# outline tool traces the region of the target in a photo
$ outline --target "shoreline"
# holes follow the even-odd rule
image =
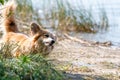
[[[100,77],[100,79],[107,80],[111,79],[113,80],[120,79],[120,48],[113,48],[109,46],[97,45],[90,45],[85,43],[81,43],[77,41],[72,40],[68,38],[64,38],[64,39],[59,40],[57,44],[56,42],[55,49],[51,52],[53,53],[49,54],[48,58],[53,60],[53,65],[54,63],[57,69],[65,71],[65,75],[66,73],[69,79],[70,78],[72,80],[80,80],[78,79],[82,78],[86,80],[88,80],[82,77],[85,77],[90,78],[90,80],[96,79],[98,79],[94,77]],[[115,76],[115,78],[113,77],[110,76]],[[78,75],[75,75],[76,74]]]

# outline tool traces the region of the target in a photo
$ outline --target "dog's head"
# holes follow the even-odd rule
[[[34,49],[37,49],[41,52],[45,54],[49,54],[47,53],[51,52],[52,48],[53,50],[54,44],[56,41],[56,36],[53,34],[44,29],[39,25],[35,23],[31,23],[31,33],[34,47],[36,48]]]

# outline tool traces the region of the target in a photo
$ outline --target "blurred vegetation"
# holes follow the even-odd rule
[[[16,10],[17,10],[17,16],[25,22],[33,20],[32,19],[33,14],[33,10],[32,1],[30,0],[16,0],[18,4],[18,6]]]
[[[98,19],[99,17],[99,22],[96,21],[94,15],[92,11],[92,9],[85,9],[84,5],[79,1],[79,3],[76,3],[77,7],[77,8],[70,4],[70,2],[66,0],[57,0],[49,1],[51,0],[46,0],[44,1],[39,1],[39,2],[44,4],[40,5],[43,7],[38,10],[42,11],[43,16],[39,16],[38,14],[39,19],[42,24],[43,21],[43,25],[45,23],[49,26],[56,29],[64,31],[69,31],[86,32],[97,32],[97,31],[106,29],[109,25],[109,23],[107,15],[104,8],[100,10],[101,14],[100,12]]]
[[[80,0],[77,4],[76,2],[77,9],[75,6],[71,5],[69,1],[67,0],[50,0],[38,1],[40,2],[35,5],[39,5],[42,7],[38,9],[33,8],[33,5],[32,0],[16,0],[16,1],[18,5],[16,15],[19,27],[20,25],[24,25],[29,26],[29,23],[33,21],[36,22],[45,27],[48,26],[50,26],[52,28],[63,31],[69,31],[86,32],[92,32],[94,33],[101,30],[107,30],[108,26],[109,28],[109,23],[107,15],[105,9],[103,8],[100,9],[99,17],[99,22],[96,21],[94,15],[92,11],[92,9],[85,9],[84,5],[83,5]],[[6,0],[0,0],[0,3],[3,4],[5,3],[3,2],[8,0]],[[41,10],[42,14],[38,12],[40,12]]]
[[[32,1],[31,0],[16,0],[17,3],[17,9],[16,9],[17,11],[16,12],[17,23],[18,23],[18,26],[29,26],[29,24],[27,24],[32,22],[32,18],[34,14],[33,12],[35,12],[33,11]],[[24,27],[27,28],[27,27]],[[27,29],[24,29],[27,30]],[[22,28],[21,29],[22,29]],[[23,30],[22,31],[23,31]]]
[[[4,0],[0,0],[0,3],[3,4],[4,4]]]
[[[85,9],[84,5],[81,3],[80,2],[76,4],[77,6],[77,8],[73,7],[73,5],[71,5],[69,1],[65,0],[50,0],[38,1],[40,2],[35,5],[39,5],[42,7],[38,9],[33,8],[33,5],[31,0],[16,0],[18,4],[17,11],[17,18],[20,26],[21,25],[25,25],[29,26],[29,23],[33,21],[36,22],[45,27],[48,26],[57,30],[65,31],[69,31],[86,32],[92,32],[94,33],[100,30],[106,30],[108,28],[109,24],[108,18],[104,8],[100,10],[101,14],[100,12],[98,19],[99,17],[99,22],[96,21],[93,14],[92,9]]]
[[[56,1],[57,7],[57,9],[55,9],[59,11],[55,11],[53,9],[51,10],[52,16],[52,17],[54,20],[58,20],[58,24],[57,27],[58,25],[57,29],[60,29],[66,31],[66,30],[69,31],[73,30],[77,31],[90,32],[94,32],[94,30],[93,30],[95,22],[92,16],[91,12],[85,10],[84,7],[82,8],[78,6],[79,8],[79,10],[75,10],[68,1],[64,1],[64,2],[63,4],[63,0],[58,0]]]

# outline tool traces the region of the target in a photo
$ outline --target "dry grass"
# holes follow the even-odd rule
[[[75,71],[86,72],[91,72],[95,71],[86,66],[81,66],[77,68],[75,68]]]

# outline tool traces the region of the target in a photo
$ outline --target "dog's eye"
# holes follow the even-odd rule
[[[46,37],[49,37],[49,35],[47,34],[43,35]]]

